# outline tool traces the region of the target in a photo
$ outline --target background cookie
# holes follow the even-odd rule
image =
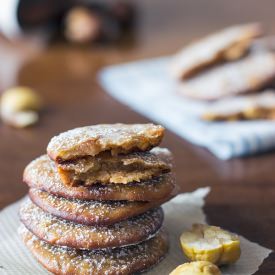
[[[260,93],[249,95],[244,96],[232,97],[221,100],[214,102],[207,107],[205,111],[202,115],[202,119],[210,121],[221,121],[244,120],[267,119],[275,119],[275,90],[267,90]]]
[[[226,63],[202,73],[188,80],[182,81],[179,85],[179,92],[183,95],[196,99],[207,100],[216,100],[224,97],[237,95],[252,92],[256,92],[270,83],[275,77],[275,56],[273,53],[269,53],[261,52],[263,53],[251,54],[237,61]]]
[[[183,48],[180,52],[175,55],[172,65],[172,71],[173,75],[180,79],[187,79],[205,68],[218,62],[237,59],[244,55],[247,51],[253,39],[262,35],[261,25],[257,23],[250,23],[252,24],[247,24],[232,26],[201,39]]]

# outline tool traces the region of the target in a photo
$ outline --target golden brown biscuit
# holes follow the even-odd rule
[[[141,214],[164,203],[164,201],[150,202],[139,202],[117,201],[108,201],[104,202],[96,201],[82,201],[74,199],[67,199],[48,194],[49,193],[31,188],[29,191],[29,195],[32,201],[46,212],[50,213],[57,217],[77,223],[89,225],[111,225],[115,223]],[[165,201],[169,200],[171,198],[167,198]]]
[[[136,151],[146,151],[158,145],[161,141],[164,134],[164,129],[161,125],[147,124],[119,124],[105,124],[82,127],[70,130],[52,138],[47,147],[47,152],[51,159],[59,163],[63,161],[86,156],[94,156],[104,151],[109,151],[112,155],[116,155],[120,153],[124,154]]]
[[[229,27],[219,32],[210,35],[194,43],[185,47],[178,53],[177,53],[173,59],[172,68],[172,72],[174,76],[180,79],[186,79],[206,68],[218,62],[238,59],[246,53],[253,39],[262,35],[261,25],[256,23],[250,23],[252,24],[238,25]]]
[[[240,60],[233,62],[224,64],[201,74],[189,80],[183,81],[179,84],[179,91],[182,95],[201,100],[216,100],[225,97],[233,96],[246,93],[259,91],[262,88],[272,82],[275,77],[275,54],[262,52],[257,54],[252,54]]]
[[[25,244],[30,251],[34,256],[46,269],[55,274],[69,274],[80,275],[87,274],[100,275],[104,274],[113,275],[122,275],[133,274],[137,272],[145,271],[160,262],[164,257],[168,250],[168,244],[166,236],[162,231],[154,237],[140,244],[121,248],[101,250],[80,250],[64,247],[53,246],[35,237],[32,233],[22,226],[19,230],[19,233]]]
[[[171,168],[170,157],[171,159],[171,154],[169,150],[165,148],[157,148],[152,149],[150,152],[136,152],[125,155],[112,156],[109,152],[103,152],[94,157],[89,156],[70,161],[64,162],[60,164],[57,164],[58,172],[63,182],[67,185],[74,186],[81,185],[88,186],[97,183],[115,183],[126,184],[130,182],[139,182],[143,180],[147,180],[165,173],[170,172]],[[166,160],[161,158],[164,154],[168,155]]]
[[[21,207],[20,212],[20,218],[22,223],[35,235],[39,238],[53,245],[66,246],[78,249],[98,249],[120,247],[139,243],[153,236],[161,227],[163,220],[163,212],[161,208],[155,208],[133,218],[108,226],[89,226],[75,223],[63,220],[43,211],[43,210],[35,205],[28,199]]]
[[[87,187],[80,186],[78,187],[74,187],[66,186],[61,180],[54,163],[45,155],[44,155],[31,162],[25,169],[23,177],[23,181],[28,184],[29,187],[43,190],[55,195],[64,197],[69,199],[74,198],[82,200],[117,200],[140,201],[153,201],[164,200],[173,195],[176,195],[177,191],[176,186],[175,179],[171,173],[167,173],[159,177],[146,181],[138,183],[122,184],[108,184],[104,185],[98,184]]]
[[[275,119],[275,91],[268,90],[258,94],[229,98],[218,101],[211,104],[209,106],[202,115],[202,119],[210,121],[221,121],[244,120],[269,119]]]

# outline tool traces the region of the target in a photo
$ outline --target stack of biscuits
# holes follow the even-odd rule
[[[21,225],[19,231],[24,243],[38,261],[48,270],[55,274],[129,274],[147,270],[159,262],[165,255],[168,249],[168,243],[166,235],[162,228],[164,214],[160,205],[172,198],[176,192],[175,180],[171,172],[172,160],[171,154],[168,149],[157,147],[163,138],[164,128],[158,125],[150,124],[104,124],[78,128],[62,133],[52,138],[47,148],[47,154],[40,157],[31,162],[24,170],[24,181],[30,188],[28,197],[21,207],[20,212]]]

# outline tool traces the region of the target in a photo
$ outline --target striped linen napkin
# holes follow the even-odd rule
[[[99,76],[99,80],[104,89],[115,98],[131,108],[152,120],[156,121],[190,142],[207,148],[215,155],[219,158],[225,160],[236,157],[246,156],[271,150],[275,148],[275,122],[266,120],[256,121],[214,122],[209,122],[201,121],[199,117],[208,108],[208,103],[193,100],[185,98],[176,92],[177,88],[177,83],[170,76],[168,71],[170,59],[169,57],[163,57],[154,59],[107,67],[100,72]]]
[[[206,223],[206,218],[202,209],[205,202],[205,198],[210,191],[210,187],[205,187],[196,190],[190,193],[186,193],[179,195],[164,205],[163,207],[165,214],[164,226],[169,233],[170,247],[168,254],[163,261],[145,274],[151,275],[168,274],[176,267],[186,261],[181,250],[179,242],[179,238],[183,230],[190,229],[193,223]],[[19,220],[18,213],[20,205],[24,199],[11,205],[0,212],[0,274],[3,275],[44,275],[49,274],[43,267],[38,264],[22,243],[17,233],[17,229],[19,226]],[[265,258],[270,254],[271,250],[265,248],[240,236],[242,255],[238,262],[235,264],[222,268],[222,274],[227,275],[250,275],[255,273]]]

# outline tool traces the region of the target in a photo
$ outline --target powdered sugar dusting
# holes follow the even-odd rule
[[[147,269],[161,260],[167,252],[168,246],[165,234],[161,232],[153,238],[134,246],[119,248],[100,250],[77,250],[67,247],[53,246],[45,242],[40,240],[32,234],[22,225],[19,232],[28,248],[29,248],[37,259],[53,272],[59,272],[75,274],[99,274],[130,274]]]
[[[48,155],[41,156],[29,164],[24,171],[24,181],[30,186],[29,197],[20,208],[20,219],[23,224],[19,232],[27,246],[38,260],[50,271],[56,274],[130,274],[150,268],[161,260],[167,251],[168,245],[166,238],[160,229],[163,223],[163,210],[158,206],[166,201],[172,196],[175,185],[175,180],[171,172],[172,164],[170,150],[159,148],[151,149],[161,142],[165,130],[162,126],[151,124],[134,124],[130,125],[122,124],[104,124],[73,129],[52,138],[47,149]]]
[[[163,221],[163,212],[161,208],[150,210],[143,214],[127,220],[108,226],[89,226],[63,220],[43,211],[43,210],[36,206],[28,199],[22,206],[20,210],[20,217],[22,222],[36,235],[40,238],[53,244],[60,245],[71,246],[80,249],[89,249],[113,247],[118,247],[138,243],[145,240],[150,236],[157,232],[161,226]]]
[[[26,168],[24,172],[24,181],[31,187],[43,190],[53,194],[70,198],[76,198],[88,200],[137,200],[144,201],[157,200],[169,195],[173,190],[175,186],[175,179],[170,172],[155,178],[137,183],[128,183],[127,185],[109,184],[104,185],[98,184],[90,186],[89,188],[81,186],[75,187],[70,187],[63,184],[57,171],[54,162],[50,161],[47,155],[43,155],[30,163]]]
[[[55,160],[61,159],[65,160],[88,155],[94,156],[103,151],[109,150],[113,153],[127,153],[136,150],[145,151],[159,144],[162,138],[164,130],[162,126],[151,124],[133,124],[129,125],[125,124],[102,124],[98,125],[88,126],[74,129],[60,134],[52,138],[47,148],[47,151],[50,157]]]
[[[70,200],[55,196],[39,190],[31,189],[29,193],[31,198],[34,202],[36,204],[46,211],[51,213],[59,217],[69,220],[76,221],[80,223],[89,224],[111,224],[117,221],[125,219],[143,212],[155,206],[156,205],[144,202],[113,201],[106,201],[102,202],[98,201],[82,201],[75,199],[70,199]]]

